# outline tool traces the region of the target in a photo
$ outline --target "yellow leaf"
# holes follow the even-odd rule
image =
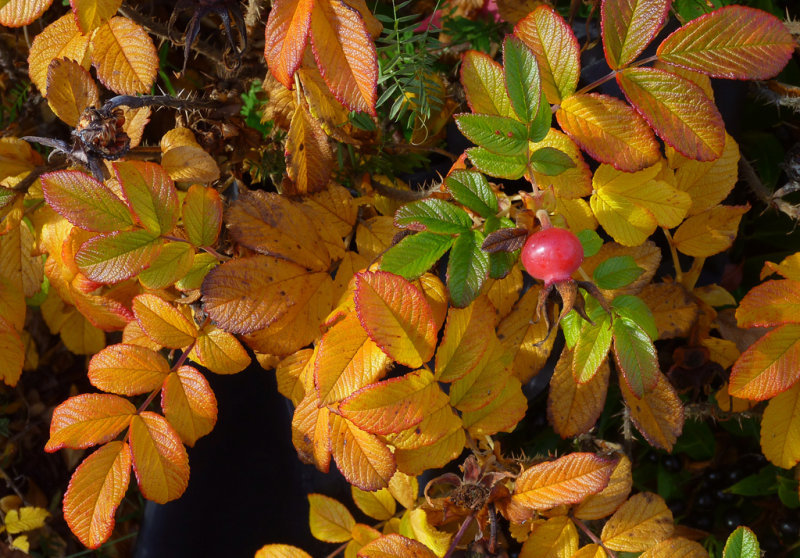
[[[692,216],[708,210],[716,206],[724,200],[733,188],[738,179],[738,163],[740,155],[738,145],[734,139],[726,133],[724,150],[721,156],[713,161],[697,161],[685,157],[670,147],[666,146],[666,155],[669,166],[674,169],[678,188],[691,196],[692,203],[687,215]]]
[[[771,399],[767,405],[762,418],[761,429],[761,445],[764,456],[775,465],[789,470],[800,461],[800,382],[796,382],[794,386]]]
[[[524,417],[528,407],[527,399],[522,392],[522,384],[514,377],[510,377],[500,393],[487,405],[477,410],[463,413],[462,418],[464,426],[473,437],[477,438],[494,434],[500,432],[511,432]]]
[[[188,485],[189,471],[188,456],[181,440],[171,425],[162,416],[145,410],[132,418],[129,434],[131,452],[139,486],[142,493],[147,499],[162,504],[180,497]]]
[[[291,400],[295,406],[303,399],[306,393],[310,393],[313,389],[313,362],[314,350],[309,348],[300,350],[282,359],[275,368],[278,390],[283,396]]]
[[[676,248],[684,254],[696,257],[708,257],[726,250],[731,246],[737,234],[742,215],[749,211],[750,207],[748,203],[744,206],[716,206],[704,212],[688,218],[675,232],[673,239]]]
[[[762,280],[772,273],[778,273],[787,279],[790,279],[796,281],[800,281],[800,252],[799,252],[786,257],[779,265],[772,262],[765,262],[764,267],[759,278]]]
[[[162,407],[165,417],[174,428],[185,444],[192,446],[200,438],[211,432],[216,424],[217,416],[217,404],[215,396],[205,377],[193,367],[187,366],[181,366],[178,370],[169,374],[164,382],[162,393]]]
[[[0,378],[6,384],[10,386],[15,386],[19,380],[22,370],[25,358],[25,348],[19,333],[5,318],[0,317],[0,359],[3,363],[0,373]]]
[[[391,246],[392,239],[398,231],[395,227],[393,218],[388,216],[376,216],[358,224],[356,235],[356,243],[358,251],[361,255],[370,260],[374,259]]]
[[[408,475],[400,471],[396,471],[389,483],[388,490],[392,495],[401,505],[407,509],[412,509],[416,504],[419,492],[419,485],[416,477]]]
[[[27,535],[22,535],[14,538],[11,542],[10,547],[17,549],[27,554],[28,554],[30,549],[30,544]]]
[[[198,334],[197,326],[189,320],[171,304],[160,297],[152,294],[141,294],[133,298],[132,309],[137,320],[146,334],[157,343],[165,347],[177,349],[187,347],[194,341]]]
[[[158,55],[152,41],[146,31],[131,20],[118,16],[114,16],[97,29],[92,39],[92,62],[96,69],[98,77],[105,86],[119,94],[149,93],[157,74],[159,63]]]
[[[312,558],[311,556],[301,549],[294,546],[282,544],[268,544],[259,549],[254,556],[254,558]]]
[[[386,440],[399,450],[405,450],[416,449],[429,446],[458,430],[462,428],[462,421],[450,406],[446,399],[440,401],[439,408],[429,408],[425,418],[419,425],[398,433],[385,436]]]
[[[520,558],[571,558],[578,549],[579,540],[577,531],[572,521],[567,517],[562,516],[552,518],[537,527],[526,540],[520,552]]]
[[[411,283],[420,290],[425,298],[431,310],[432,317],[435,325],[435,331],[438,332],[444,323],[449,304],[449,295],[443,282],[435,275],[431,273],[426,273]]]
[[[603,547],[597,544],[589,544],[579,549],[571,558],[607,558],[607,554]]]
[[[463,429],[459,427],[430,445],[412,449],[396,449],[395,454],[398,470],[410,475],[420,475],[424,470],[440,468],[454,460],[463,452],[466,441],[466,437]],[[444,408],[449,411],[449,407]]]
[[[17,289],[21,290],[26,297],[31,297],[40,291],[44,272],[42,257],[35,251],[35,239],[25,220],[4,235],[0,236],[0,275],[11,281]]]
[[[727,306],[736,306],[736,300],[729,291],[717,284],[711,284],[700,287],[695,287],[692,292],[697,297],[711,307],[717,308]]]
[[[359,554],[361,558],[434,558],[437,556],[422,543],[398,534],[388,534],[364,546],[361,550]]]
[[[351,491],[352,497],[357,507],[366,515],[379,521],[384,521],[389,519],[394,516],[396,509],[396,501],[387,487],[374,492],[367,492],[351,485]]]
[[[48,67],[47,78],[47,102],[55,114],[71,127],[77,126],[80,116],[87,107],[94,107],[99,105],[99,92],[95,83],[88,71],[75,61],[61,58],[53,60]]]
[[[552,348],[556,336],[551,334],[546,341],[542,342],[547,334],[547,327],[543,318],[532,324],[532,319],[535,315],[540,286],[534,286],[527,291],[517,303],[513,311],[501,321],[497,328],[497,334],[505,350],[510,352],[513,356],[512,369],[515,375],[521,382],[525,383],[537,374],[545,364]]]
[[[331,448],[334,460],[345,478],[350,484],[365,490],[376,490],[388,486],[388,482],[396,469],[395,458],[391,451],[374,435],[363,431],[349,421],[337,415],[331,413],[330,424]]]
[[[303,87],[303,91],[311,114],[327,135],[345,143],[359,144],[360,142],[352,137],[355,130],[349,119],[349,111],[336,99],[332,96],[317,67],[301,67],[297,72]]]
[[[751,410],[757,403],[757,402],[735,397],[729,395],[729,385],[726,381],[713,395],[719,409],[726,412],[733,413],[737,413]]]
[[[292,440],[299,457],[303,462],[315,465],[321,472],[328,472],[331,455],[330,412],[328,408],[320,405],[315,393],[311,392],[306,394],[305,398],[299,402],[295,408],[292,423]]]
[[[528,468],[517,478],[512,499],[516,503],[535,510],[551,509],[560,505],[578,503],[588,496],[599,492],[607,487],[612,472],[617,463],[617,459],[605,458],[589,453],[571,453],[553,461],[541,463]]]
[[[150,349],[135,345],[115,344],[107,347],[92,357],[88,369],[88,377],[93,386],[104,391],[129,396],[147,393],[159,388],[170,371],[170,365],[162,355]]]
[[[495,398],[499,396],[506,386],[511,373],[510,362],[510,356],[502,347],[495,334],[491,333],[485,337],[490,341],[488,349],[475,367],[466,375],[453,382],[450,388],[450,404],[461,412],[466,413],[479,410],[492,403]]]
[[[593,212],[604,229],[618,242],[626,246],[639,246],[659,227],[674,228],[684,219],[691,204],[690,196],[674,187],[668,182],[657,177],[663,168],[663,161],[644,170],[632,173],[625,173],[605,164],[600,166],[595,173],[593,179],[594,190],[590,202]]]
[[[348,190],[340,185],[330,181],[325,190],[313,194],[303,199],[303,205],[313,211],[313,218],[318,230],[332,231],[335,236],[342,238],[352,234],[358,215],[358,208]]]
[[[542,141],[535,144],[535,150],[544,147],[552,147],[566,153],[576,165],[555,176],[544,175],[534,171],[533,176],[537,183],[544,188],[553,187],[557,197],[568,199],[574,199],[589,195],[592,191],[592,176],[590,168],[584,160],[579,148],[568,136],[561,132],[551,128],[547,135]]]
[[[62,58],[74,60],[87,70],[90,66],[89,51],[89,36],[83,35],[77,25],[73,14],[68,13],[49,25],[35,37],[31,45],[28,60],[29,75],[32,81],[43,95],[47,92],[47,78],[48,68],[52,60]]]
[[[409,525],[413,533],[414,539],[420,542],[433,552],[437,557],[442,558],[448,550],[453,534],[447,532],[438,530],[430,524],[427,514],[423,509],[418,508],[408,512],[408,517]]]
[[[739,357],[740,353],[735,343],[731,341],[714,337],[708,337],[701,340],[701,345],[707,348],[710,354],[710,359],[719,364],[725,369],[729,368]]]
[[[64,496],[64,517],[70,529],[86,547],[94,549],[98,547],[111,536],[115,524],[114,515],[127,490],[130,478],[131,454],[128,444],[118,441],[112,441],[102,447],[85,459],[75,471]]]
[[[295,183],[291,192],[282,192],[287,195],[304,194],[321,191],[327,186],[334,163],[333,156],[327,137],[317,121],[308,112],[303,104],[296,107],[290,126],[287,138],[285,150],[287,173],[290,179]]]
[[[40,17],[50,6],[53,0],[11,0],[0,9],[0,25],[7,27],[22,27],[28,25]]]
[[[140,144],[144,132],[144,128],[150,120],[151,111],[151,107],[142,107],[132,109],[128,107],[123,107],[123,113],[125,120],[123,125],[123,129],[130,138],[130,147],[133,148]]]
[[[374,528],[360,523],[357,523],[353,528],[352,533],[353,539],[348,543],[344,554],[345,558],[357,558],[358,552],[365,545],[377,539],[381,536],[381,532]]]
[[[215,159],[199,146],[186,145],[173,148],[163,154],[161,164],[170,177],[177,182],[210,183],[220,178],[220,171]]]
[[[631,471],[631,461],[625,454],[618,454],[619,459],[611,474],[608,484],[601,492],[589,496],[575,508],[574,514],[578,519],[591,520],[601,519],[610,515],[626,500],[631,490],[633,482]]]
[[[9,136],[0,138],[0,182],[10,177],[16,177],[34,170],[34,168],[43,164],[43,160],[40,154],[31,148],[30,143],[18,138]]]
[[[680,283],[664,282],[666,283],[652,283],[646,286],[638,296],[646,303],[652,312],[658,332],[658,339],[667,339],[679,337],[687,337],[698,316],[698,308],[692,297]]]
[[[447,320],[443,337],[436,353],[436,380],[442,382],[451,382],[464,376],[477,366],[489,346],[492,339],[496,337],[493,331],[497,323],[497,313],[487,297],[482,296],[474,300],[467,308],[450,308],[447,315]]]
[[[182,205],[182,216],[183,224],[189,239],[195,246],[213,246],[217,239],[221,228],[223,210],[221,197],[215,189],[194,184],[189,189]]]
[[[501,279],[487,279],[484,285],[483,291],[487,296],[497,312],[499,319],[503,319],[508,315],[519,298],[519,291],[523,284],[523,280],[522,273],[519,266],[514,266],[507,276]]]
[[[547,411],[548,420],[555,430],[562,438],[566,438],[586,433],[592,428],[602,412],[605,402],[610,376],[610,367],[606,358],[596,373],[587,383],[578,383],[573,379],[572,370],[573,351],[565,348],[560,356],[549,384]]]
[[[113,16],[122,4],[122,0],[71,0],[72,9],[77,21],[78,25],[85,34],[89,34]]]
[[[601,535],[601,540],[606,547],[612,550],[630,552],[639,552],[647,549],[655,543],[668,538],[674,530],[673,516],[663,499],[657,495],[649,492],[645,492],[634,495],[621,506],[607,522],[604,526]]]
[[[251,362],[250,356],[235,336],[218,328],[212,323],[208,323],[199,332],[195,345],[190,353],[189,358],[213,372],[219,374],[233,374],[244,370]]]
[[[336,543],[346,542],[352,538],[351,532],[356,523],[353,517],[346,507],[335,499],[319,494],[308,494],[309,508],[309,523],[312,535],[316,538],[325,542]]]
[[[656,447],[670,451],[682,431],[684,420],[683,405],[669,381],[663,373],[658,373],[656,386],[651,391],[645,391],[641,399],[636,397],[622,378],[620,378],[620,387],[624,400],[630,411],[631,419],[634,425],[650,444]]]
[[[45,520],[51,515],[46,509],[36,507],[26,506],[18,509],[7,511],[5,518],[5,526],[9,534],[16,534],[37,529],[44,526]]]
[[[588,203],[583,198],[573,199],[569,199],[558,197],[556,199],[556,212],[558,216],[563,217],[565,223],[569,229],[576,233],[586,229],[596,230],[599,225]]]
[[[98,352],[104,348],[106,344],[105,333],[101,330],[92,324],[74,307],[70,307],[70,311],[67,315],[59,332],[62,341],[67,349],[76,354],[85,354],[90,355]]]
[[[432,357],[436,343],[436,329],[430,306],[420,291],[402,277],[386,272],[364,272],[357,274],[354,301],[359,320],[372,339],[392,359],[411,368],[418,368]]]
[[[709,553],[700,543],[681,537],[674,537],[662,541],[641,554],[639,558],[709,558]]]
[[[52,452],[62,448],[81,449],[106,442],[114,438],[127,427],[136,412],[136,408],[127,400],[115,395],[105,394],[82,394],[70,398],[56,407],[53,413],[50,428],[50,437],[45,447],[45,451]]]
[[[328,330],[320,341],[314,365],[314,380],[318,396],[322,403],[329,404],[343,399],[358,389],[375,381],[384,375],[391,361],[368,336],[360,324],[355,314],[351,313]]]

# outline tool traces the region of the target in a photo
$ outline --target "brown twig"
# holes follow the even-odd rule
[[[599,538],[579,519],[575,517],[571,518],[575,525],[579,528],[595,543],[602,547],[606,552],[609,558],[617,558],[615,552],[605,546]]]
[[[800,206],[793,205],[779,198],[774,197],[758,176],[751,163],[744,158],[740,158],[739,163],[739,168],[740,176],[748,186],[753,194],[763,203],[768,206],[778,210],[795,220],[800,220]]]
[[[451,544],[443,558],[450,558],[455,550],[461,539],[474,518],[476,514],[471,513],[464,521],[455,535],[451,543]]]

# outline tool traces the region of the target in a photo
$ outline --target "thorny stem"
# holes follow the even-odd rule
[[[739,159],[739,171],[742,178],[756,197],[767,206],[774,208],[784,213],[794,220],[800,220],[800,207],[791,204],[777,197],[773,198],[772,194],[762,182],[750,162],[743,158]]]
[[[601,540],[579,519],[575,517],[571,517],[572,521],[595,543],[601,546],[606,552],[609,558],[617,558],[615,552],[605,547]]]
[[[675,270],[675,278],[677,282],[683,284],[683,272],[680,266],[678,254],[672,237],[668,229],[662,226],[662,231],[667,239],[673,263]]]
[[[219,107],[219,103],[214,101],[193,99],[184,99],[168,95],[148,95],[142,96],[122,95],[118,95],[107,101],[102,108],[108,110],[121,106],[126,106],[129,108],[134,109],[151,106],[173,108],[178,110],[199,109],[214,109]]]
[[[455,535],[451,543],[451,544],[443,558],[450,558],[455,550],[461,539],[464,535],[475,516],[474,511],[466,518]]]

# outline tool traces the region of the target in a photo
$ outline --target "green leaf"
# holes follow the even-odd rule
[[[716,441],[714,434],[708,423],[693,419],[685,421],[681,435],[676,442],[673,448],[673,453],[685,453],[691,460],[698,461],[710,460],[715,455]]]
[[[167,234],[175,227],[179,214],[179,204],[175,187],[173,181],[160,165],[154,163],[135,161],[118,161],[112,165],[128,204],[144,228],[153,233],[160,234]]]
[[[572,310],[564,316],[560,322],[560,325],[565,337],[566,344],[569,349],[573,348],[578,341],[581,331],[582,325],[587,322],[581,317],[577,313],[576,311]]]
[[[489,254],[489,277],[493,279],[500,279],[506,277],[516,263],[519,257],[520,250],[516,250],[512,252],[498,252]],[[484,231],[486,235],[502,228],[511,228],[515,226],[514,222],[507,218],[503,218],[499,219],[495,216],[491,216],[485,220]]]
[[[427,230],[434,233],[447,234],[456,234],[468,231],[472,226],[473,222],[469,215],[462,209],[448,202],[437,199],[426,199],[405,204],[396,212],[394,221],[399,228],[408,228],[414,230]]]
[[[142,230],[135,230],[96,236],[84,242],[76,254],[75,261],[79,269],[91,280],[100,283],[116,283],[135,276],[142,270],[147,268],[160,251],[164,241],[156,234]]]
[[[638,278],[644,271],[643,269],[638,266],[632,256],[626,255],[609,258],[598,265],[593,274],[593,280],[599,288],[610,290],[620,288],[630,284]]]
[[[595,375],[608,354],[612,339],[610,320],[607,314],[603,313],[604,318],[597,319],[593,318],[594,325],[584,320],[574,348],[572,371],[574,380],[578,383],[585,383],[591,380]]]
[[[471,141],[477,145],[499,155],[511,156],[524,154],[528,146],[527,141],[528,131],[525,125],[513,119],[496,116],[477,114],[459,114],[454,117],[459,130]]]
[[[544,91],[540,91],[540,100],[536,114],[529,126],[528,139],[532,142],[537,143],[545,139],[551,127],[552,121],[552,113],[551,108],[546,99]]]
[[[459,236],[452,248],[449,259],[447,273],[447,284],[453,304],[457,307],[466,307],[477,297],[487,276],[489,268],[489,255],[480,248],[485,236],[479,231],[470,231]]]
[[[619,295],[612,302],[612,307],[616,315],[623,319],[627,319],[637,324],[655,341],[658,337],[658,332],[652,312],[648,306],[638,297],[631,295]]]
[[[764,496],[777,493],[778,489],[778,481],[777,481],[779,469],[773,465],[767,465],[761,469],[758,473],[745,477],[726,489],[725,492],[738,495],[751,497],[760,496]]]
[[[466,152],[469,159],[478,170],[493,177],[502,178],[513,180],[521,178],[525,172],[526,168],[525,156],[517,156],[511,157],[495,154],[481,147],[467,149]]]
[[[585,229],[576,234],[582,245],[585,259],[598,253],[603,244],[603,241],[599,235],[592,229]]]
[[[723,552],[723,558],[761,558],[759,543],[755,535],[748,527],[740,526],[728,537]]]
[[[445,184],[457,202],[474,211],[482,217],[487,218],[496,214],[498,210],[498,204],[496,196],[490,187],[486,178],[480,172],[459,169],[451,172],[445,180]]]
[[[205,277],[209,271],[221,263],[217,258],[205,252],[200,252],[194,256],[192,266],[185,276],[175,283],[176,288],[183,291],[186,291],[200,288]]]
[[[628,386],[636,397],[641,398],[645,391],[653,388],[658,380],[659,368],[655,348],[652,341],[646,332],[636,324],[628,320],[619,319],[613,321],[612,329],[613,333],[613,347],[615,359],[619,370],[621,371]]]
[[[454,243],[455,237],[427,232],[421,232],[404,238],[397,244],[386,251],[381,262],[381,269],[404,277],[408,279],[413,279],[422,275],[440,259]]]
[[[783,505],[791,509],[795,509],[800,508],[800,496],[798,493],[798,481],[780,475],[777,477],[778,485],[777,493],[780,500]]]
[[[504,76],[502,67],[486,54],[469,49],[463,56],[460,73],[460,80],[463,86],[469,107],[474,113],[495,115],[514,118],[515,114],[504,86]]]
[[[194,250],[191,244],[184,242],[169,242],[163,246],[158,256],[153,259],[150,266],[139,274],[139,279],[142,285],[149,289],[155,290],[165,288],[180,280],[191,270],[194,260]]]
[[[532,153],[530,159],[531,166],[534,171],[549,176],[555,176],[571,168],[575,167],[575,163],[567,154],[562,151],[552,147],[545,147],[537,150]]]
[[[541,83],[538,65],[534,53],[518,38],[510,35],[505,38],[503,45],[503,64],[506,88],[513,108],[523,123],[529,123],[538,112],[541,96]]]

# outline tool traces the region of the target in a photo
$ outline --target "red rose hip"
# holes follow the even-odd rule
[[[521,257],[524,267],[531,276],[544,281],[546,286],[556,282],[568,280],[583,262],[584,255],[582,246],[577,236],[569,230],[555,227],[550,227],[533,234],[528,238],[522,249]]]

